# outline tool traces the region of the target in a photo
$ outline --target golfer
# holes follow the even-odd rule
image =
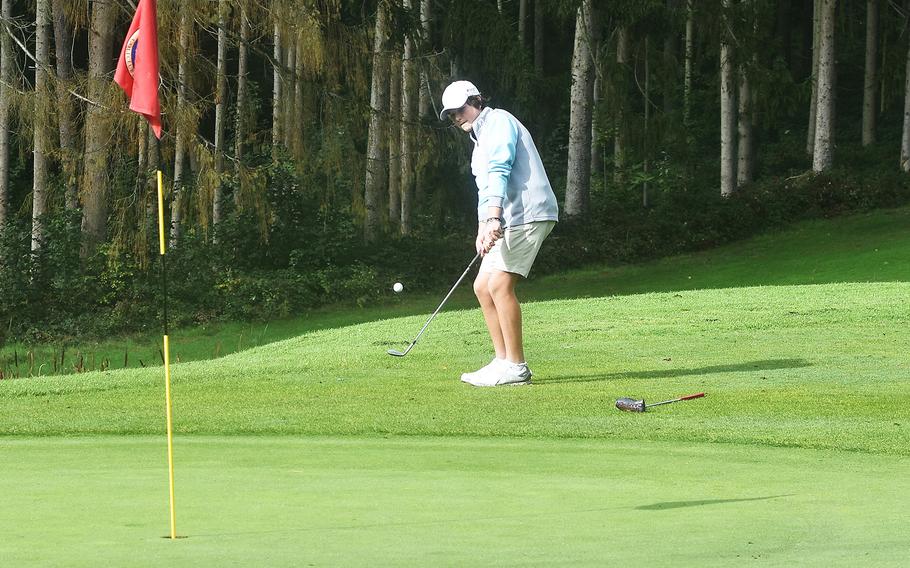
[[[440,120],[450,119],[455,126],[468,133],[474,144],[471,166],[478,190],[478,230],[475,247],[483,258],[474,286],[493,345],[495,356],[489,364],[476,371],[463,374],[461,380],[475,386],[530,384],[532,373],[526,361],[523,345],[521,309],[515,293],[516,283],[527,276],[542,244],[558,220],[558,206],[538,151],[527,129],[511,114],[503,110],[486,107],[484,99],[475,85],[467,81],[455,81],[443,93]]]

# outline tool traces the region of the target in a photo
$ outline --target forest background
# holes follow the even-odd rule
[[[534,274],[551,273],[594,262],[629,262],[715,246],[797,220],[910,202],[910,7],[905,0],[308,0],[161,0],[157,3],[164,135],[157,140],[111,79],[136,4],[130,0],[0,0],[0,341],[38,342],[152,329],[160,323],[155,170],[162,170],[167,188],[171,323],[188,325],[220,320],[271,320],[337,301],[364,304],[382,298],[396,280],[413,290],[432,290],[448,284],[474,252],[476,190],[469,171],[470,140],[437,118],[438,95],[450,80],[471,79],[497,108],[507,109],[528,126],[540,150],[561,208],[561,222],[541,253]]]

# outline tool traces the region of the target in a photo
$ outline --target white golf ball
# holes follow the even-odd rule
[[[403,286],[400,282],[396,282],[393,286],[393,291],[397,293],[399,293],[403,290]]]

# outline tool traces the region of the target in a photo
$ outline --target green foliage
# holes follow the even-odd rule
[[[219,226],[214,242],[199,231],[188,231],[179,245],[168,252],[170,324],[182,326],[221,320],[266,321],[288,317],[329,303],[348,302],[365,305],[382,297],[394,281],[406,281],[410,289],[444,289],[471,255],[472,231],[457,221],[445,229],[425,217],[412,238],[388,238],[375,246],[362,245],[351,211],[321,208],[317,198],[305,190],[310,182],[292,175],[290,168],[274,167],[266,187],[271,221],[264,239],[257,229],[254,215],[234,212]],[[722,245],[774,227],[801,220],[910,203],[910,179],[900,172],[864,167],[876,163],[875,151],[857,152],[850,165],[823,175],[805,174],[787,178],[767,177],[725,199],[719,196],[711,180],[693,184],[684,170],[665,158],[653,161],[647,174],[640,168],[632,168],[630,186],[594,185],[591,221],[559,224],[543,249],[534,269],[537,276],[596,262],[625,263]],[[157,328],[161,319],[161,268],[156,250],[146,250],[151,266],[129,248],[107,246],[89,259],[80,259],[78,212],[47,217],[47,245],[31,256],[29,226],[21,220],[8,226],[0,237],[0,322],[10,338],[34,342]],[[650,208],[641,207],[642,183],[649,185]]]
[[[16,314],[29,314],[29,280],[30,264],[28,254],[23,254],[29,247],[29,237],[28,226],[21,220],[13,218],[7,224],[0,228],[0,317],[0,327],[4,333],[8,330],[15,334],[22,330]]]
[[[862,53],[864,3],[845,5],[839,30],[838,169],[821,176],[806,175],[804,132],[810,85],[805,75],[806,26],[796,26],[806,7],[737,2],[722,10],[720,0],[696,2],[696,36],[691,121],[682,122],[682,37],[686,15],[685,2],[641,1],[594,4],[603,39],[598,53],[604,92],[596,114],[595,139],[602,144],[605,169],[592,177],[592,216],[581,226],[560,223],[534,269],[539,274],[599,261],[627,262],[718,245],[796,220],[907,203],[907,180],[896,168],[904,71],[903,22],[891,8],[882,11],[880,146],[857,149]],[[190,90],[194,108],[179,109],[163,90],[170,125],[198,125],[201,136],[192,142],[196,175],[187,175],[184,238],[168,254],[172,324],[229,319],[270,320],[336,301],[364,304],[380,296],[396,279],[427,287],[446,284],[471,254],[475,197],[468,161],[470,142],[426,116],[420,121],[417,162],[420,193],[412,236],[403,240],[388,226],[385,240],[369,248],[362,244],[364,157],[367,135],[370,35],[375,3],[322,2],[279,6],[308,30],[300,39],[310,50],[303,90],[305,108],[292,149],[271,147],[271,14],[255,8],[247,100],[239,111],[247,127],[240,173],[211,178],[212,150],[204,143],[211,120],[212,30],[198,30]],[[110,160],[110,239],[93,257],[81,258],[78,213],[63,213],[61,191],[53,191],[45,247],[31,254],[28,221],[30,155],[27,129],[13,133],[11,220],[0,237],[0,327],[13,338],[40,339],[141,329],[159,325],[161,277],[143,180],[136,163],[139,117],[120,113],[113,141],[125,149]],[[531,4],[545,13],[543,74],[534,69],[530,41],[520,46],[516,29],[517,3],[505,3],[501,14],[486,0],[443,3],[417,64],[428,76],[437,99],[453,65],[492,98],[492,105],[516,113],[532,132],[558,196],[562,198],[567,158],[571,53],[578,0],[547,0]],[[718,38],[725,29],[735,37],[736,54],[756,89],[757,182],[725,200],[717,196],[718,147],[717,92]],[[419,30],[418,10],[393,1],[393,47]],[[619,126],[628,127],[626,184],[612,183],[611,142]],[[228,199],[226,216],[217,228],[210,227],[212,191],[218,181],[238,200]],[[622,68],[615,64],[615,29],[621,23],[630,30],[631,62]],[[174,79],[175,37],[161,37],[165,82]],[[181,4],[168,3],[159,16],[166,29],[175,29]],[[164,170],[173,162],[173,136],[166,136],[159,147]],[[645,57],[652,72],[648,103],[643,96]],[[192,6],[201,22],[211,21],[212,7]],[[125,107],[122,95],[111,86],[118,108]],[[776,32],[791,18],[786,38]],[[649,207],[641,205],[646,186]]]

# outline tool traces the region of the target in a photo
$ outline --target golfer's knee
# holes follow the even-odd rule
[[[489,278],[488,292],[494,299],[508,297],[514,294],[514,289],[513,282],[507,273],[499,273]]]
[[[491,299],[491,296],[489,286],[489,279],[483,275],[479,275],[474,281],[473,288],[475,294],[478,299],[482,301]]]

